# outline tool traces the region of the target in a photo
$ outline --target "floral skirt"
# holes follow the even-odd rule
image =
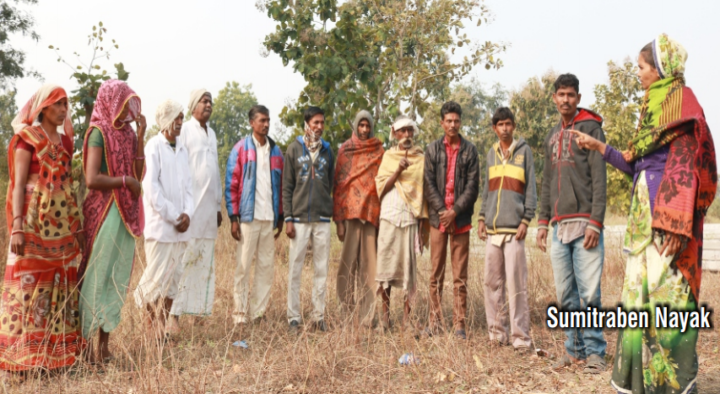
[[[648,194],[644,174],[640,175],[635,190],[630,212],[630,218],[625,246],[628,257],[621,301],[625,309],[644,310],[650,313],[649,329],[624,329],[619,332],[611,384],[618,393],[637,394],[647,393],[680,394],[697,392],[696,381],[698,366],[696,348],[699,330],[688,328],[684,333],[677,329],[655,328],[655,306],[667,305],[673,310],[691,311],[697,308],[689,283],[680,271],[672,267],[673,256],[661,256],[657,248],[663,243],[659,236],[653,237],[651,230],[651,219]]]
[[[38,368],[54,369],[71,365],[75,362],[77,352],[83,340],[80,334],[78,305],[79,293],[77,286],[77,270],[75,266],[71,266],[33,273],[17,274],[14,263],[15,255],[9,252],[0,302],[0,370],[11,371],[21,371]]]

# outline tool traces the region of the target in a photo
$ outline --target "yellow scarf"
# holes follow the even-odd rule
[[[399,150],[396,146],[385,152],[375,180],[377,190],[380,194],[384,188],[387,181],[393,175],[397,169],[401,160],[406,157],[411,165],[404,171],[400,175],[395,182],[395,186],[404,202],[409,206],[414,216],[418,219],[428,219],[428,210],[423,191],[424,167],[424,155],[422,150],[418,147],[413,146],[409,151]]]

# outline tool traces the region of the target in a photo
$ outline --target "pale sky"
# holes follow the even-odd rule
[[[274,30],[274,22],[255,8],[255,0],[175,0],[127,0],[119,3],[100,0],[40,0],[36,6],[28,7],[36,19],[36,31],[41,37],[39,42],[21,38],[14,38],[14,44],[27,52],[26,64],[42,74],[45,81],[60,84],[69,92],[77,87],[69,78],[72,71],[65,65],[57,62],[55,53],[47,47],[52,44],[60,48],[67,59],[72,60],[74,51],[80,52],[84,61],[91,56],[86,37],[94,24],[101,20],[108,30],[108,38],[115,38],[121,47],[103,65],[112,72],[114,62],[123,62],[130,73],[129,84],[142,98],[144,112],[153,125],[156,106],[169,97],[187,106],[190,90],[203,87],[216,94],[228,80],[251,85],[259,101],[270,109],[274,124],[286,101],[297,97],[304,84],[302,76],[283,66],[278,56],[271,54],[267,57],[260,56],[264,36]],[[714,137],[720,135],[720,121],[716,112],[720,107],[720,79],[711,75],[720,63],[717,40],[720,36],[720,24],[715,20],[720,13],[720,2],[688,0],[684,2],[670,1],[566,0],[538,1],[486,0],[494,15],[493,23],[479,27],[466,23],[468,36],[481,42],[488,40],[506,42],[511,45],[501,57],[505,66],[497,71],[479,67],[471,74],[489,86],[497,82],[509,89],[516,89],[533,76],[541,75],[551,68],[559,72],[572,72],[579,77],[584,107],[595,101],[591,91],[595,84],[607,82],[607,61],[619,62],[629,56],[635,59],[640,49],[658,34],[664,32],[684,45],[689,54],[686,70],[686,82],[694,91],[703,107]],[[27,78],[16,82],[18,107],[23,105],[40,85],[40,81]]]

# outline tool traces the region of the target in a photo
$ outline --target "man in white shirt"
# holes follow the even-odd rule
[[[214,300],[215,286],[215,265],[214,260],[215,242],[222,219],[221,212],[222,189],[220,181],[220,173],[218,161],[216,133],[209,127],[208,122],[212,114],[212,95],[203,88],[192,92],[188,108],[192,115],[191,119],[183,124],[181,134],[177,140],[187,148],[189,159],[189,167],[193,183],[193,197],[195,205],[195,218],[189,227],[190,239],[183,261],[183,272],[178,291],[171,313],[173,315],[189,314],[197,316],[207,316],[211,314]]]
[[[188,231],[194,211],[192,188],[192,181],[189,174],[187,149],[177,139],[180,134],[183,121],[183,112],[182,105],[172,100],[167,100],[158,107],[156,114],[156,121],[160,128],[160,133],[150,139],[144,149],[146,160],[146,172],[143,182],[143,201],[145,216],[145,226],[144,230],[145,242],[146,268],[134,293],[137,306],[148,310],[148,327],[156,337],[163,337],[166,331],[173,331],[177,329],[172,318],[166,326],[167,315],[171,308],[178,289],[178,285],[182,271],[182,260],[190,235]]]
[[[263,316],[269,301],[270,291],[274,276],[275,240],[283,229],[283,214],[281,202],[281,185],[283,165],[283,157],[279,148],[268,135],[270,121],[268,109],[261,105],[254,105],[250,110],[248,116],[253,133],[239,141],[233,148],[228,159],[225,180],[225,197],[228,213],[232,223],[231,232],[234,239],[239,241],[236,253],[236,266],[234,292],[235,309],[233,315],[234,324],[246,324],[251,319],[258,322]],[[250,269],[254,258],[256,259],[252,298],[248,305]],[[273,235],[274,228],[278,231]]]

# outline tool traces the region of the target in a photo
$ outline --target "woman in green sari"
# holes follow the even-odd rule
[[[618,393],[696,393],[698,365],[696,348],[699,330],[691,328],[682,333],[679,329],[655,328],[655,305],[669,305],[673,310],[688,311],[697,310],[700,285],[704,215],[714,199],[717,186],[717,172],[713,141],[701,107],[690,88],[685,86],[684,73],[687,54],[681,45],[663,34],[642,49],[638,58],[638,75],[645,92],[639,124],[628,150],[622,153],[584,134],[575,133],[579,147],[600,151],[606,161],[633,178],[633,191],[624,248],[628,256],[621,302],[625,309],[646,310],[651,316],[649,327],[623,330],[619,332],[611,384]]]
[[[80,310],[83,337],[89,341],[99,333],[97,352],[89,351],[87,357],[90,362],[108,362],[113,358],[109,350],[109,335],[120,322],[120,312],[124,304],[133,264],[135,249],[135,239],[142,235],[144,218],[140,197],[141,191],[140,181],[144,170],[143,144],[146,121],[141,112],[140,99],[126,83],[118,80],[108,80],[101,85],[84,143],[83,158],[88,194],[83,205],[87,243],[77,275],[82,279]],[[129,124],[134,121],[137,125],[137,134]]]

